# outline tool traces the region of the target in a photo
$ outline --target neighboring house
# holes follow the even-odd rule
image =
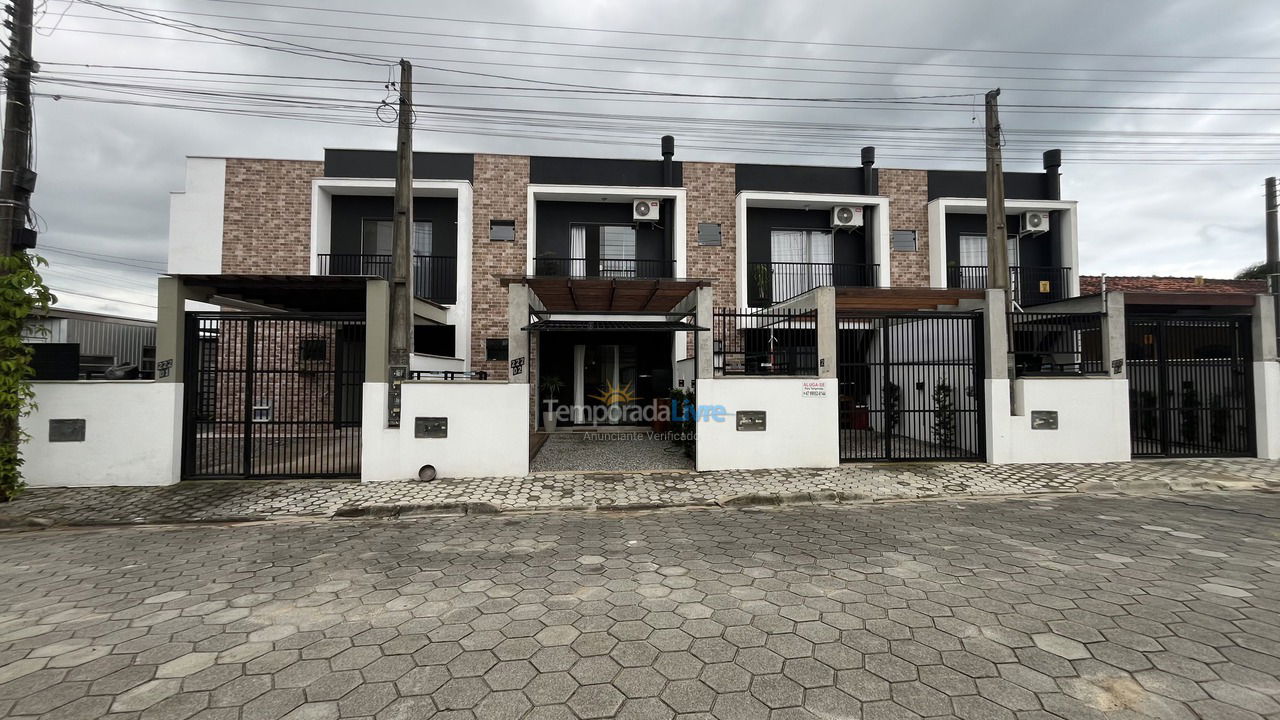
[[[1189,277],[1149,276],[1108,276],[1080,276],[1081,294],[1093,294],[1102,292],[1105,279],[1105,290],[1113,292],[1124,292],[1128,291],[1147,292],[1195,293],[1218,293],[1258,295],[1268,293],[1266,280],[1205,278],[1201,276]]]
[[[152,321],[65,309],[54,307],[43,314],[29,318],[23,334],[23,341],[33,346],[36,354],[33,363],[36,370],[36,379],[100,379],[108,368],[119,365],[136,366],[140,378],[153,378],[155,367],[156,324]]]

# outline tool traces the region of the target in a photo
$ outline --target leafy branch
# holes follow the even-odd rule
[[[32,350],[23,343],[23,332],[28,320],[33,314],[46,311],[55,298],[41,278],[37,268],[48,264],[43,258],[23,252],[9,256],[0,256],[0,502],[11,500],[25,487],[20,469],[23,463],[19,448],[20,442],[26,437],[20,426],[21,418],[27,416],[34,407],[34,393],[28,381],[34,372],[31,364]]]

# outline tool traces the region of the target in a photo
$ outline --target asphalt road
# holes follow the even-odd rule
[[[34,531],[0,534],[0,717],[241,720],[352,718],[786,718],[1196,718],[1219,720],[1280,716],[1280,495],[1238,492],[1162,498],[1074,496],[749,510],[683,509],[635,513],[575,513],[440,517],[393,521],[321,521]]]

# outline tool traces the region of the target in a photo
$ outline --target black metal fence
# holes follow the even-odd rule
[[[612,258],[583,258],[539,257],[534,260],[535,274],[539,276],[563,277],[648,278],[674,278],[675,261],[660,259]]]
[[[416,297],[443,304],[453,304],[457,302],[457,258],[452,256],[426,255],[414,255],[413,260],[413,289]],[[358,254],[318,254],[318,273],[322,275],[356,275],[381,277],[388,280],[392,277],[393,261],[392,255]]]
[[[985,455],[981,328],[983,324],[980,315],[961,312],[923,312],[840,316],[837,325],[840,448],[842,460],[981,460]]]
[[[414,370],[409,373],[411,380],[442,380],[446,381],[467,380],[474,380],[481,381],[488,380],[489,376],[488,372],[483,370],[470,371],[452,370]]]
[[[1126,361],[1130,390],[1131,444],[1133,456],[1191,457],[1252,456],[1256,448],[1250,321],[1247,317],[1186,317],[1129,315],[1126,319]]]
[[[780,375],[803,376],[817,374],[817,311],[810,309],[786,309],[754,310],[731,308],[719,308],[713,312],[713,327],[714,367],[717,375]]]
[[[818,287],[871,287],[876,285],[879,266],[874,264],[814,263],[791,262],[771,262],[767,263],[749,263],[747,268],[748,304],[753,307],[765,307],[788,300]]]
[[[360,470],[360,439],[365,348],[365,324],[363,315],[262,315],[246,313],[189,313],[187,317],[186,368],[183,473],[186,478],[295,478],[358,477]]]
[[[1017,376],[1059,376],[1097,374],[1106,373],[1102,313],[1059,313],[1013,312],[1007,315],[1009,350],[1015,357],[1015,368]]]
[[[1071,268],[1065,267],[1010,266],[1010,284],[1012,297],[1019,305],[1026,306],[1062,300],[1069,297],[1069,283]],[[947,270],[947,283],[950,288],[984,289],[988,287],[988,266],[949,266]]]

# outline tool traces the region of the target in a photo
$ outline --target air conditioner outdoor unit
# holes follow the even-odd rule
[[[863,222],[864,208],[860,206],[836,206],[832,208],[831,222],[832,228],[851,227],[863,227]]]
[[[633,221],[654,221],[658,220],[660,215],[661,201],[654,199],[635,199],[633,202]]]
[[[1023,233],[1035,235],[1044,233],[1049,230],[1049,217],[1048,213],[1040,211],[1028,211],[1023,214],[1022,219],[1022,229]]]

